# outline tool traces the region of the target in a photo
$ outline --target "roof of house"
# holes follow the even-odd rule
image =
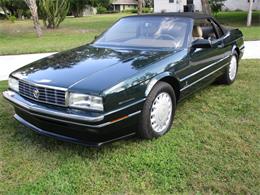
[[[137,5],[138,4],[137,0],[115,0],[111,3],[114,5]]]
[[[145,16],[143,17],[148,16],[165,16],[180,17],[184,17],[196,19],[204,19],[211,18],[211,16],[201,13],[189,12],[168,12],[166,13],[155,13],[151,14],[135,15],[138,16],[142,16],[140,17]],[[136,17],[134,16],[127,16],[130,17]]]

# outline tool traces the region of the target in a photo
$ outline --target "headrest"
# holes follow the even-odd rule
[[[195,37],[201,37],[202,39],[203,35],[203,32],[201,27],[196,25],[193,27],[193,29],[192,36]]]

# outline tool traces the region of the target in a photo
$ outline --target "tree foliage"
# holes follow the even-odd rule
[[[93,0],[95,1],[95,5],[104,7],[109,8],[109,7],[114,0]]]
[[[144,2],[145,7],[152,8],[154,5],[154,0],[143,0]]]
[[[53,28],[51,29],[58,28],[61,22],[63,22],[66,17],[69,10],[70,5],[70,1],[68,0],[40,0],[40,2],[41,16],[44,21],[45,26],[48,28]]]
[[[79,17],[83,16],[83,12],[86,7],[89,6],[94,7],[98,7],[98,9],[105,9],[105,10],[109,8],[109,7],[113,1],[114,0],[70,0],[70,12],[73,16],[78,17]]]
[[[224,2],[227,0],[209,0],[209,1],[211,8],[212,12],[216,14],[221,11],[223,6],[224,6]]]
[[[29,10],[24,0],[0,0],[0,6],[4,12],[7,17],[14,16],[18,18],[22,18],[22,15],[27,16],[29,15]]]
[[[83,12],[87,5],[89,5],[89,0],[70,0],[70,12],[73,16],[77,17],[81,17],[83,16]]]

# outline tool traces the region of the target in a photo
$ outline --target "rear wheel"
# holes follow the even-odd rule
[[[219,80],[221,83],[229,85],[233,83],[236,80],[238,67],[238,56],[237,52],[234,52],[231,57],[230,63],[228,67],[226,68],[225,72]]]
[[[172,87],[168,83],[162,82],[158,82],[154,87],[148,96],[143,108],[143,110],[140,118],[138,132],[141,137],[145,139],[151,139],[159,137],[163,135],[170,130],[173,120],[175,112],[176,106],[176,100],[175,93]]]

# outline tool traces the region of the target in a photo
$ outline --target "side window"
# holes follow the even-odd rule
[[[199,20],[195,20],[193,28],[192,37],[193,35],[193,40],[200,39],[207,39],[214,40],[218,38],[218,34],[216,34],[216,31],[214,27],[213,27],[211,22],[205,19],[201,19]]]
[[[222,30],[219,26],[220,25],[216,24],[212,19],[211,22],[213,25],[218,35],[218,38],[222,37],[224,34]]]

